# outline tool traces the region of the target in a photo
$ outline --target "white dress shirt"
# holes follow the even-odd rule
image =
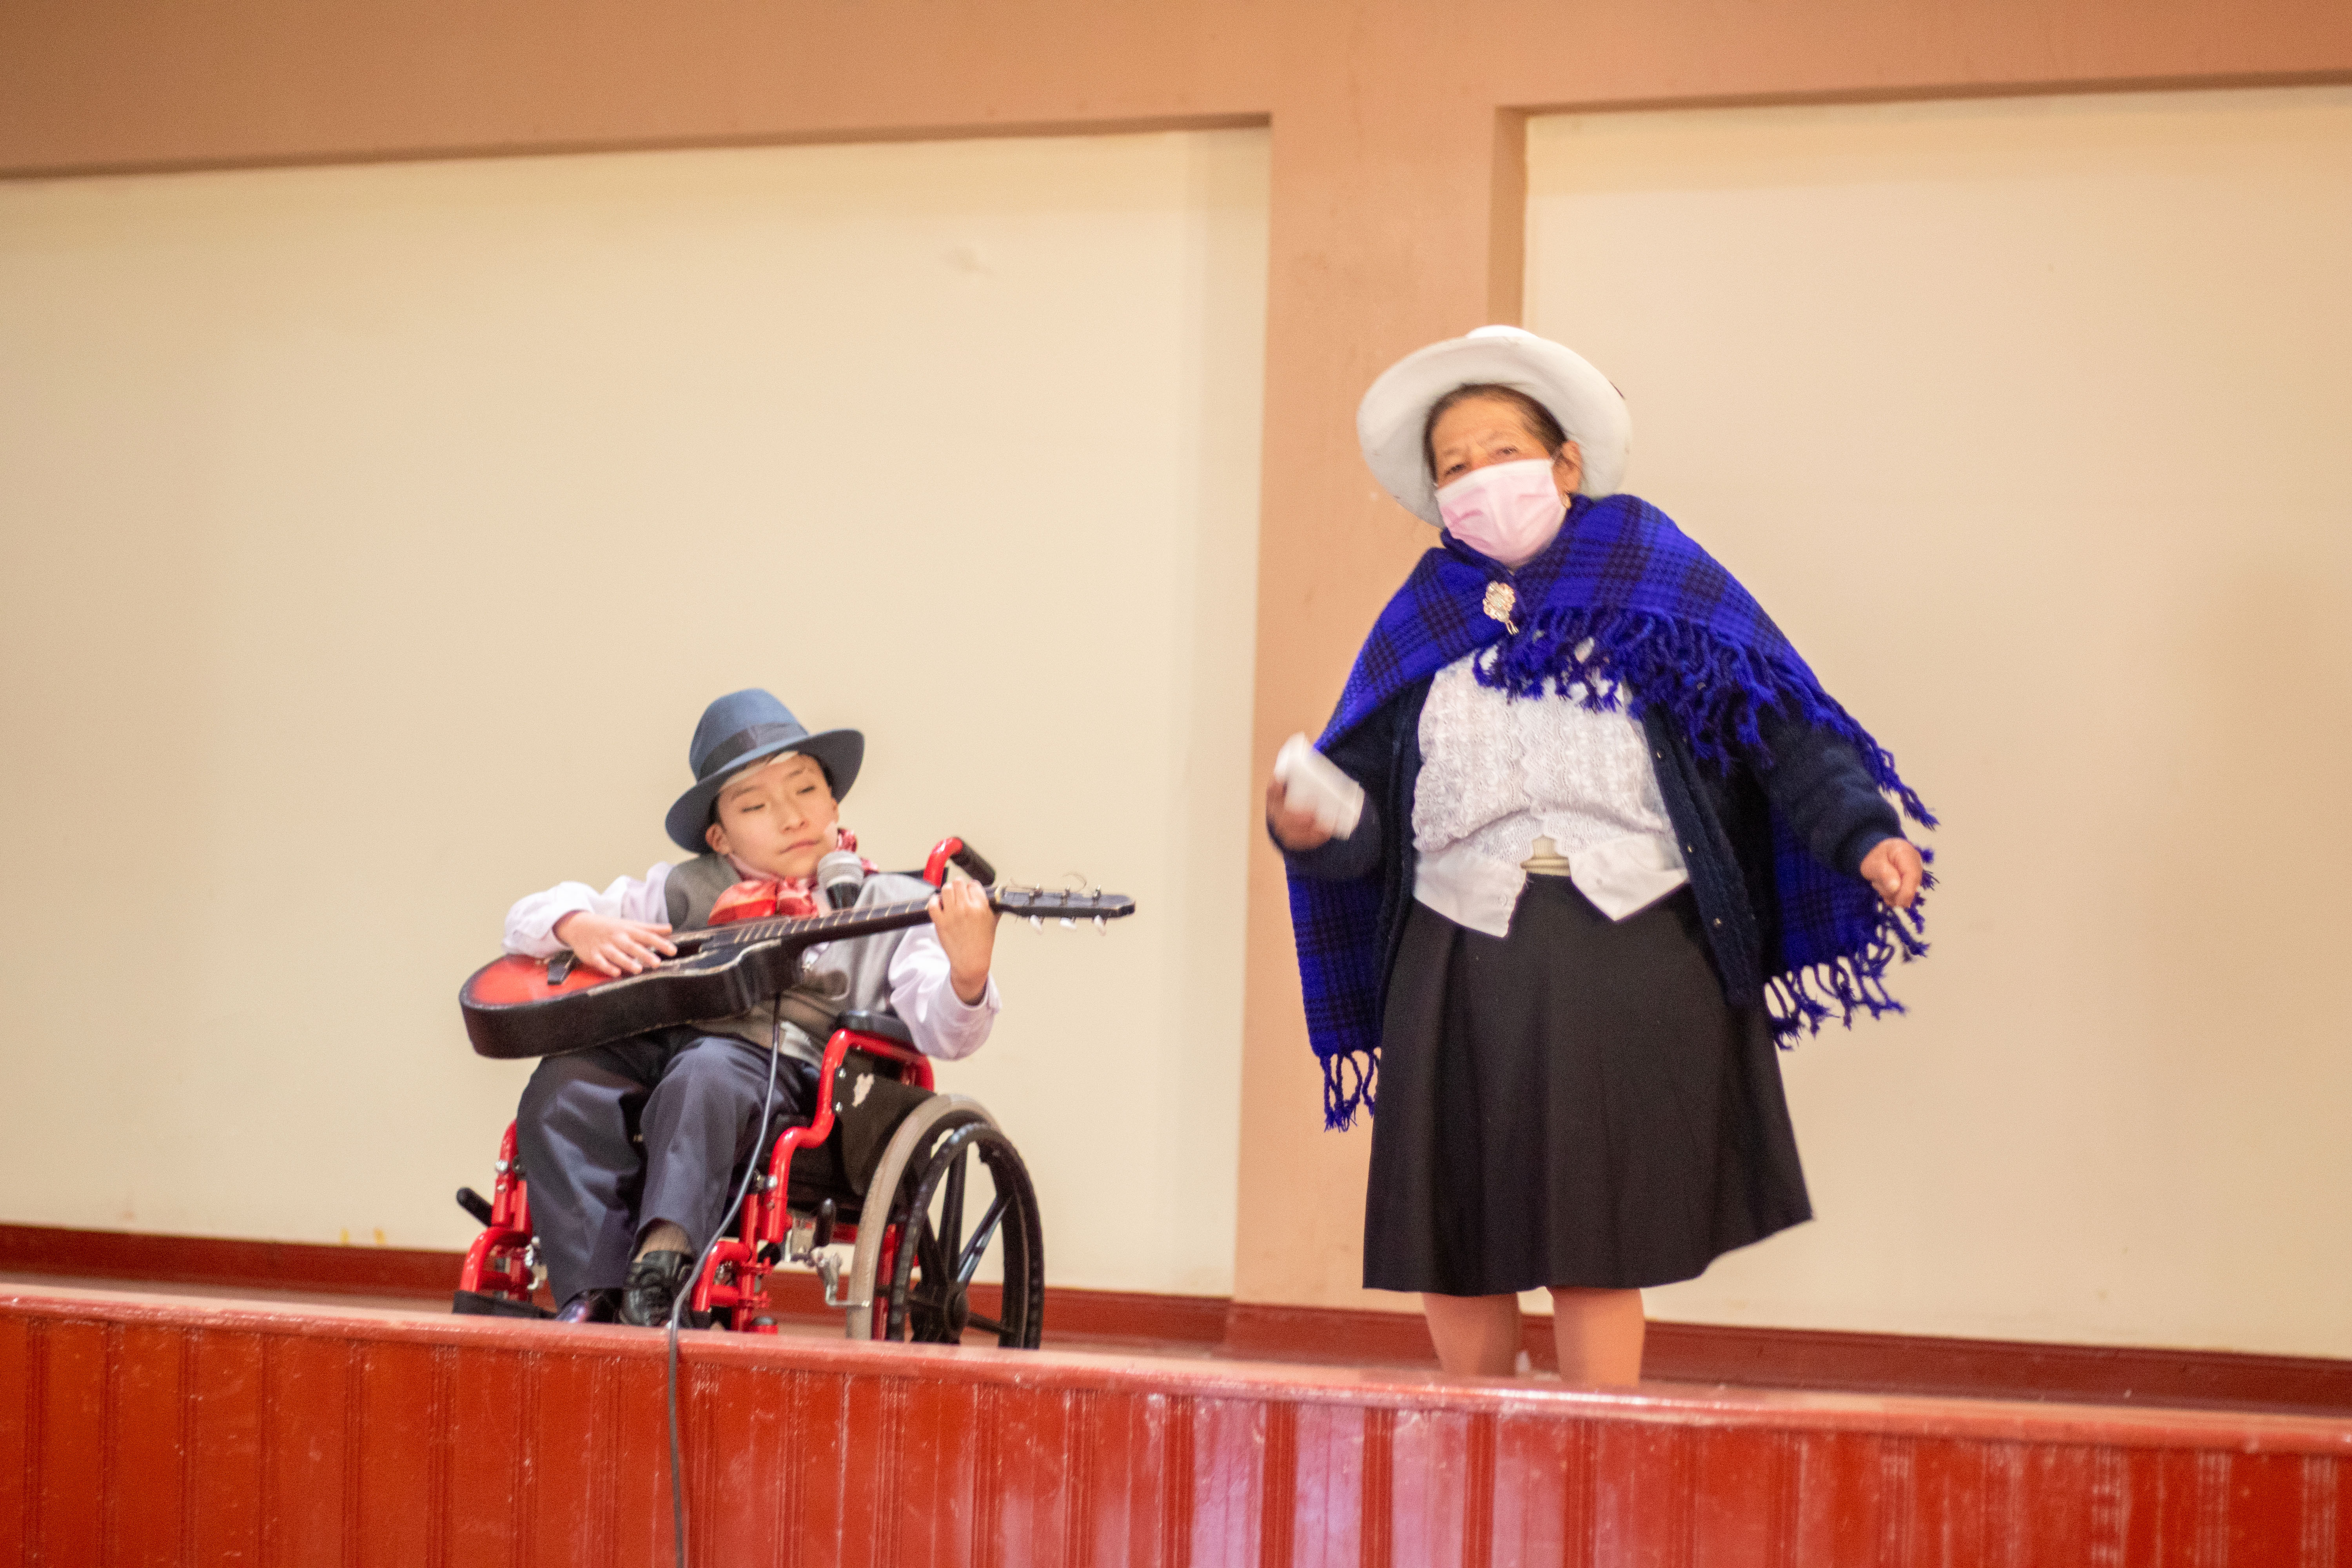
[[[1507,936],[1537,837],[1547,837],[1569,861],[1570,880],[1603,913],[1622,921],[1687,883],[1687,870],[1665,809],[1643,727],[1622,710],[1596,711],[1583,705],[1584,689],[1513,698],[1476,681],[1472,654],[1438,671],[1422,712],[1419,733],[1423,760],[1413,808],[1416,899],[1460,925],[1497,937]]]
[[[905,930],[890,962],[887,977],[892,1011],[908,1028],[922,1054],[940,1059],[960,1059],[975,1052],[988,1037],[1002,1004],[992,974],[979,1004],[966,1005],[953,991],[949,961],[932,926],[927,923]],[[583,910],[613,919],[659,924],[668,920],[666,892],[671,865],[656,862],[643,879],[618,877],[601,892],[582,882],[566,882],[519,900],[506,915],[504,947],[509,952],[537,958],[550,957],[564,946],[552,929],[567,914]],[[813,961],[828,944],[817,944],[807,950]]]

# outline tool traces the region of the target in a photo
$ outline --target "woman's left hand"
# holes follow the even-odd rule
[[[1859,872],[1889,907],[1900,910],[1908,909],[1916,900],[1925,874],[1925,865],[1917,847],[1900,837],[1881,840],[1863,859]]]
[[[977,1005],[986,994],[997,916],[991,907],[988,889],[977,882],[955,880],[929,900],[928,911],[950,967],[950,981],[958,998],[968,1005]]]

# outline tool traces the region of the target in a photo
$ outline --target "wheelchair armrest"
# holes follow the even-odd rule
[[[933,1082],[930,1061],[915,1046],[910,1029],[897,1016],[878,1012],[851,1010],[838,1016],[826,1048],[824,1071],[829,1078],[839,1071],[847,1051],[855,1050],[874,1060],[896,1064],[896,1077],[917,1083],[929,1091]]]
[[[904,1023],[893,1015],[864,1010],[853,1010],[837,1015],[834,1027],[878,1037],[913,1049],[915,1042],[911,1032]]]

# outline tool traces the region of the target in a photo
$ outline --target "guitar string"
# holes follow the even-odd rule
[[[814,917],[776,917],[729,926],[702,928],[708,935],[725,938],[727,945],[762,941],[803,931],[820,931],[866,920],[890,920],[928,909],[928,900],[833,911]],[[1103,894],[1050,894],[1013,889],[1002,895],[992,894],[990,900],[995,912],[1055,917],[1107,914],[1102,905]],[[1017,908],[1004,901],[1014,897],[1024,900]],[[1048,900],[1055,901],[1042,908],[1038,906]]]

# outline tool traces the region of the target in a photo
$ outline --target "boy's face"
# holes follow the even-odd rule
[[[821,766],[805,753],[788,753],[727,784],[717,797],[715,822],[706,830],[706,841],[715,852],[730,855],[766,875],[799,880],[813,878],[818,860],[835,847],[838,809]]]

